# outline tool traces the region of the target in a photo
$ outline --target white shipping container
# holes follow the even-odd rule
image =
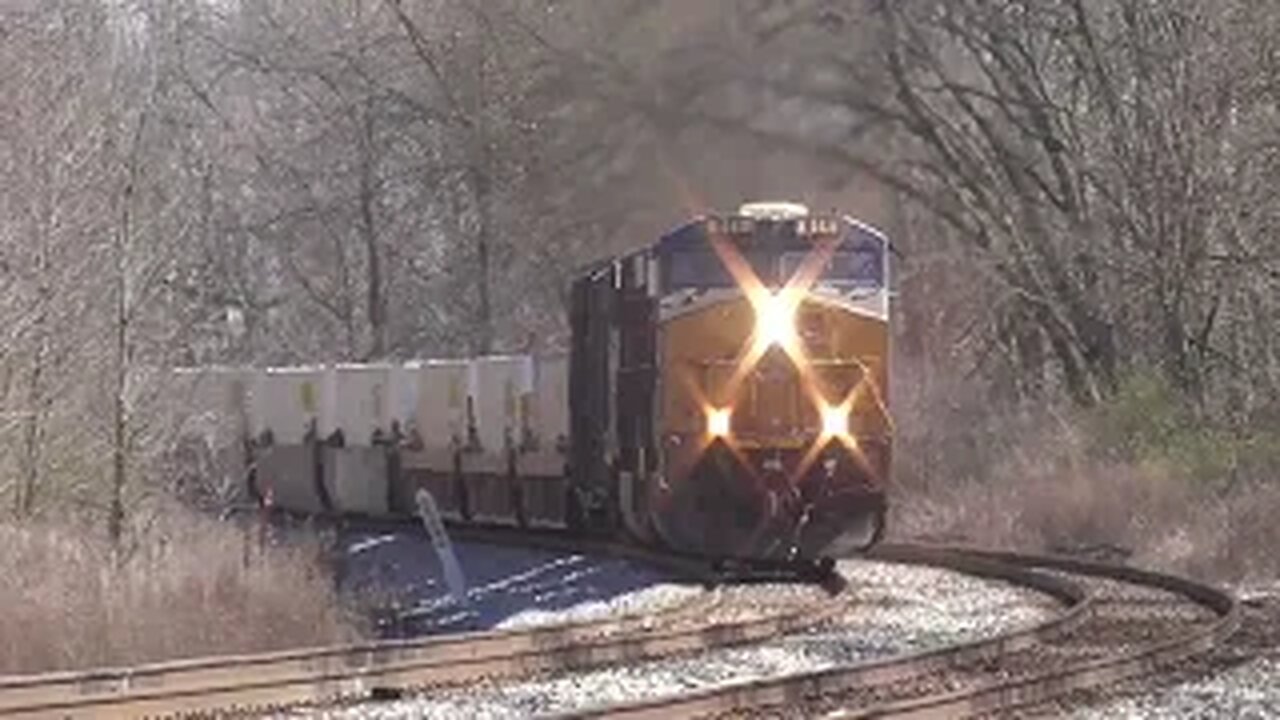
[[[321,367],[295,367],[291,368],[269,368],[258,371],[254,380],[253,389],[251,428],[255,437],[269,428],[277,445],[302,444],[308,426],[314,421],[322,439],[335,429],[335,375],[332,370]]]
[[[467,439],[467,410],[468,398],[474,394],[475,377],[468,362],[464,360],[433,360],[409,364],[408,368],[416,377],[415,407],[414,420],[425,449],[450,448],[453,437],[463,444]]]
[[[566,458],[557,448],[557,440],[568,435],[568,357],[564,353],[537,357],[532,404],[531,431],[537,443],[535,449],[520,454],[517,459],[517,472],[521,478],[525,519],[530,525],[538,527],[563,527],[565,523],[565,503],[566,481],[564,474]]]
[[[385,434],[389,434],[394,413],[392,379],[392,366],[379,364],[342,364],[334,368],[336,398],[335,402],[336,424],[343,432],[345,442],[349,447],[371,447],[375,431],[381,430]]]
[[[532,358],[528,356],[492,356],[473,360],[476,379],[475,416],[477,431],[482,448],[487,452],[503,452],[508,436],[517,447],[522,439],[522,431],[527,425],[533,391],[534,371]]]
[[[390,399],[389,408],[391,421],[397,422],[403,432],[408,432],[408,428],[415,423],[417,411],[418,379],[418,364],[411,364],[393,366],[390,370]]]
[[[534,406],[532,428],[542,450],[552,450],[560,437],[567,438],[569,433],[569,391],[568,382],[569,360],[567,354],[540,356],[537,361],[534,394]]]

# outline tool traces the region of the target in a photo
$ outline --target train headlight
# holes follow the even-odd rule
[[[794,334],[794,326],[795,306],[783,293],[776,294],[764,294],[756,304],[757,324],[757,334],[764,347],[769,347],[775,344],[784,347],[788,346]]]
[[[730,431],[731,410],[728,408],[707,408],[707,428],[710,435],[717,438],[727,436]]]
[[[822,424],[824,436],[833,437],[847,437],[849,428],[848,423],[848,409],[843,406],[824,406],[822,410]]]

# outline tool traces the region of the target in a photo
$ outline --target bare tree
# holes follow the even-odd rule
[[[1258,181],[1269,172],[1274,137],[1267,123],[1275,69],[1249,59],[1269,56],[1276,13],[1264,4],[1146,3],[1117,0],[1105,3],[921,2],[766,3],[737,8],[736,20],[711,43],[692,35],[666,62],[685,82],[648,82],[608,47],[574,54],[596,91],[682,133],[711,128],[767,147],[806,155],[815,174],[843,165],[846,183],[871,182],[929,215],[935,242],[912,249],[929,258],[953,239],[967,249],[958,270],[984,278],[976,360],[1007,368],[1019,394],[1038,396],[1050,381],[1087,405],[1113,389],[1124,367],[1157,365],[1187,396],[1204,400],[1214,371],[1220,388],[1245,376],[1274,403],[1276,386],[1266,375],[1273,362],[1247,363],[1228,349],[1246,329],[1275,318],[1256,298],[1273,295],[1275,247],[1258,214],[1276,205],[1272,188]],[[880,214],[909,230],[902,211]],[[1258,337],[1244,345],[1269,348],[1271,340]]]

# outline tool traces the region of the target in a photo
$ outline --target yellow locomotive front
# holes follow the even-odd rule
[[[887,242],[877,231],[848,217],[810,215],[801,205],[774,203],[744,205],[735,216],[702,218],[665,235],[654,250],[659,277],[654,421],[659,458],[648,504],[652,526],[669,546],[714,557],[810,559],[847,553],[874,544],[883,530],[891,445],[887,390],[888,331]]]

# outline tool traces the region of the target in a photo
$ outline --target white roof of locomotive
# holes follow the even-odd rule
[[[753,202],[742,204],[738,210],[738,215],[759,220],[792,220],[806,217],[810,214],[808,208],[802,204],[791,202]]]

